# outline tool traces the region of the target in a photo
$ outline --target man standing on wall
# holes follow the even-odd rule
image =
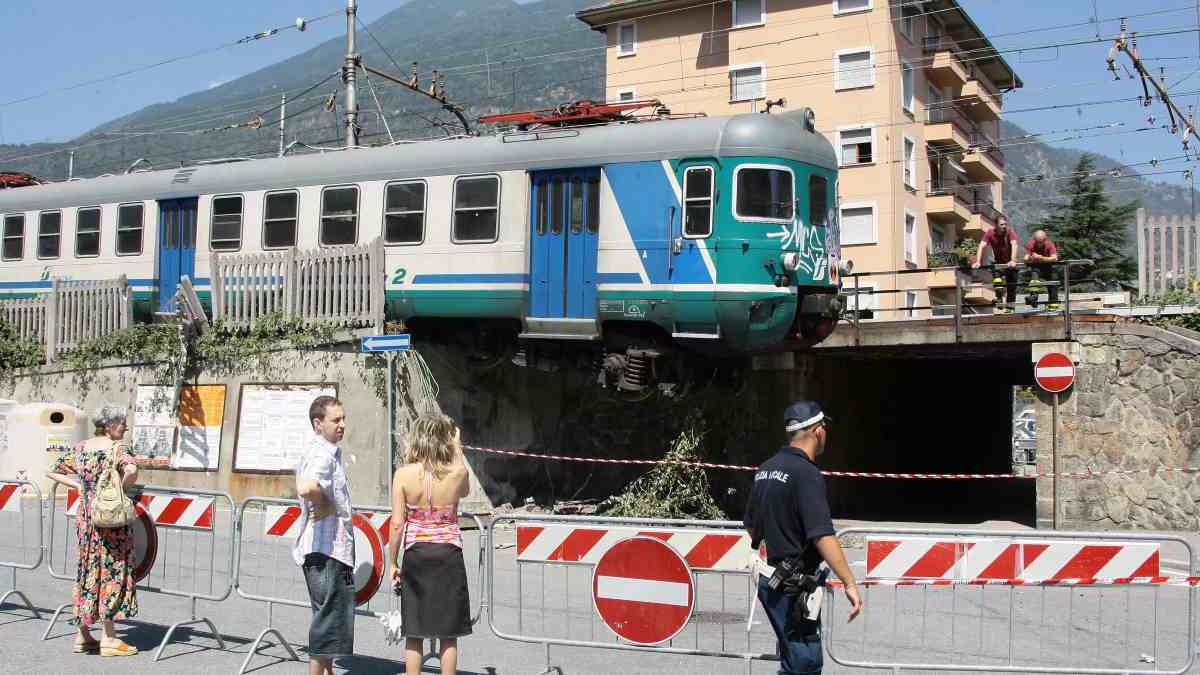
[[[1017,262],[1019,242],[1015,231],[1009,226],[1007,217],[1002,215],[997,219],[997,225],[985,233],[980,245],[974,266],[975,270],[980,267],[985,257],[985,252],[989,249],[993,251],[994,265],[997,269],[994,284],[1004,283],[1004,305],[1000,307],[1000,313],[1011,313],[1014,309],[1016,301],[1018,277]]]
[[[1025,264],[1033,269],[1033,276],[1030,284],[1027,304],[1033,307],[1037,306],[1040,293],[1040,285],[1039,280],[1048,282],[1049,303],[1048,310],[1055,310],[1059,309],[1057,277],[1053,263],[1058,261],[1058,256],[1055,244],[1048,236],[1045,230],[1039,229],[1025,246]]]
[[[765,541],[767,564],[773,568],[759,577],[758,595],[778,639],[781,675],[819,674],[824,666],[820,632],[820,599],[827,570],[818,571],[822,559],[842,582],[850,605],[849,621],[857,617],[862,605],[855,579],[836,537],[827,500],[824,479],[814,461],[824,450],[830,420],[815,401],[798,401],[785,411],[785,429],[789,443],[761,466],[755,477],[744,521],[755,550]]]
[[[345,434],[345,415],[342,404],[333,396],[319,396],[310,406],[309,417],[314,433],[296,472],[297,491],[302,511],[301,532],[293,548],[293,559],[301,566],[311,601],[313,615],[309,633],[309,675],[333,675],[333,658],[353,654],[355,586],[352,572],[355,560],[351,499],[339,444]]]

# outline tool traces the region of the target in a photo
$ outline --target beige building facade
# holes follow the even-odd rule
[[[947,259],[936,254],[953,249],[964,239],[979,239],[1003,209],[1004,156],[998,144],[1003,93],[1022,86],[1018,77],[955,0],[615,0],[577,13],[578,18],[606,35],[606,94],[611,101],[658,99],[674,113],[735,114],[764,111],[771,107],[815,109],[818,128],[837,149],[841,164],[839,190],[843,257],[854,262],[856,272],[881,272],[941,266]],[[859,307],[884,320],[930,315],[929,305],[943,306],[934,313],[953,312],[955,273],[945,270],[931,273],[881,274],[860,279]],[[993,295],[981,291],[968,295],[968,302],[988,302]]]

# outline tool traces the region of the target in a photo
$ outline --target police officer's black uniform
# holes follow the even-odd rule
[[[777,567],[786,560],[798,562],[798,572],[805,574],[815,574],[822,560],[813,543],[817,538],[835,533],[826,496],[824,479],[819,469],[800,448],[785,446],[759,468],[756,474],[744,521],[755,549],[765,541],[768,564]],[[784,584],[775,589],[769,588],[767,576],[759,579],[758,596],[779,639],[780,674],[820,673],[823,663],[818,620],[805,620],[793,611],[801,592],[792,584]],[[802,401],[790,406],[785,413],[785,421],[795,420],[788,429],[806,428],[829,420],[816,402]]]

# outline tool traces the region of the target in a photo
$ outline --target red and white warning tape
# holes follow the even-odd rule
[[[1126,586],[1139,585],[1200,586],[1200,576],[1157,576],[1155,577],[1130,577],[1106,579],[1098,578],[1040,580],[1006,579],[868,579],[857,582],[861,586],[875,586],[898,587],[923,586],[945,587],[954,586],[1025,586],[1029,587],[1064,586]],[[841,588],[845,586],[838,580],[829,580],[826,585],[831,588]]]
[[[1068,478],[1086,478],[1107,475],[1123,475],[1169,473],[1200,473],[1200,467],[1162,467],[1146,469],[1127,469],[1075,472],[1016,474],[938,473],[895,473],[822,470],[823,475],[831,477],[901,479],[973,480],[978,479],[1030,479],[1055,477]],[[745,471],[757,471],[757,466],[722,464],[718,463],[644,459],[619,459],[564,456],[464,445],[465,450],[498,455],[560,461],[588,463],[639,465],[672,465]]]

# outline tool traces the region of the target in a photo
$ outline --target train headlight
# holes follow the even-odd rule
[[[789,272],[794,272],[798,270],[800,266],[800,255],[796,252],[788,252],[781,255],[783,268]]]

